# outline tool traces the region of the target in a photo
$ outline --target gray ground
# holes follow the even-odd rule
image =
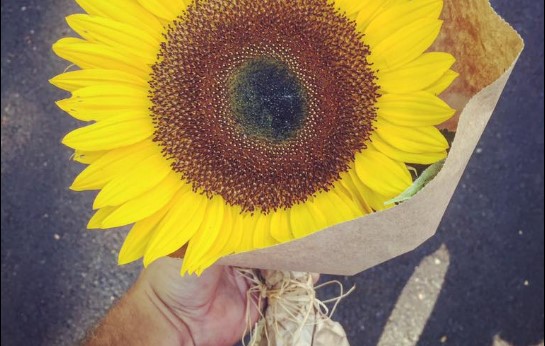
[[[543,341],[544,258],[543,157],[543,2],[533,0],[517,1],[493,0],[492,4],[526,39],[526,48],[444,218],[437,235],[414,251],[350,278],[338,277],[347,287],[355,283],[358,290],[343,301],[335,316],[346,327],[352,345],[534,345]],[[2,118],[1,289],[1,345],[74,345],[83,334],[127,288],[140,270],[140,264],[116,267],[116,254],[126,230],[103,232],[86,231],[84,227],[91,212],[92,193],[76,194],[67,189],[80,167],[69,160],[70,151],[59,143],[61,136],[77,124],[53,105],[53,101],[62,98],[64,94],[48,84],[47,80],[65,68],[66,63],[53,56],[49,46],[68,31],[62,18],[76,8],[69,0],[2,0],[1,114]],[[331,288],[320,293],[330,297],[336,292]]]

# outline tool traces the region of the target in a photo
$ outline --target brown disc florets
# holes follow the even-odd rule
[[[162,146],[165,157],[172,160],[172,168],[193,186],[194,190],[209,195],[221,195],[229,204],[238,205],[245,211],[260,210],[264,212],[289,207],[331,187],[342,172],[347,170],[356,153],[364,148],[372,130],[372,122],[376,115],[375,103],[378,96],[374,75],[366,58],[369,52],[354,24],[325,0],[300,0],[288,1],[266,0],[205,0],[194,2],[168,29],[150,80],[152,105],[151,110],[155,125],[154,139]]]

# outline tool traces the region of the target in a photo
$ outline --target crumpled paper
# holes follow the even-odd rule
[[[465,168],[489,120],[523,47],[523,41],[514,29],[495,13],[487,0],[445,0],[442,17],[444,21],[442,32],[430,51],[448,51],[458,59],[453,69],[461,75],[442,96],[450,105],[459,111],[453,118],[440,127],[457,132],[443,168],[436,177],[411,199],[393,208],[330,227],[300,239],[267,248],[229,256],[220,260],[220,264],[254,268],[301,271],[343,275],[352,275],[412,250],[434,235]]]
[[[349,346],[349,342],[342,326],[329,318],[322,303],[316,298],[313,283],[313,279],[311,273],[268,270],[264,270],[259,273],[258,282],[251,289],[250,293],[259,293],[260,298],[266,300],[267,306],[264,315],[253,329],[248,346]],[[339,301],[344,296],[339,296]],[[251,281],[256,281],[255,277]]]

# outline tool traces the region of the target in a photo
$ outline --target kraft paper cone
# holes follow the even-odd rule
[[[411,199],[393,208],[330,227],[301,239],[271,247],[226,257],[220,260],[220,264],[244,267],[312,272],[343,275],[352,275],[412,250],[434,235],[465,168],[486,126],[523,47],[523,42],[517,32],[498,16],[486,0],[445,0],[443,15],[444,22],[442,32],[431,51],[448,51],[458,59],[453,69],[461,75],[442,96],[448,103],[459,111],[455,117],[441,126],[457,132],[443,168],[427,186]]]

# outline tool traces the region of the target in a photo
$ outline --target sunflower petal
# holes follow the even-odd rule
[[[225,205],[221,231],[218,235],[218,237],[208,252],[203,257],[200,261],[199,268],[196,272],[201,272],[222,257],[233,252],[229,243],[233,241],[237,243],[237,239],[232,239],[235,223],[235,218],[239,216],[237,209],[229,205]]]
[[[384,92],[402,94],[422,90],[430,86],[441,78],[450,67],[454,64],[455,60],[451,54],[439,52],[424,53],[418,58],[410,63],[397,70],[385,72],[379,71],[377,75],[380,81],[379,84]]]
[[[62,73],[52,78],[49,82],[59,88],[68,91],[74,91],[78,89],[91,86],[116,85],[124,85],[135,86],[143,88],[147,88],[148,86],[146,81],[132,74],[118,70],[98,69],[85,69]]]
[[[243,217],[242,222],[242,238],[239,247],[236,251],[236,253],[246,251],[253,249],[253,242],[254,234],[256,226],[257,219],[256,214],[252,215],[248,213],[246,213],[241,216]]]
[[[180,15],[186,9],[187,5],[186,1],[182,0],[167,0],[169,1],[161,0],[138,0],[141,6],[145,8],[156,16],[170,22]]]
[[[361,191],[362,194],[371,207],[376,211],[380,211],[388,209],[395,205],[387,205],[384,203],[393,197],[387,197],[377,192],[372,190],[363,184]],[[396,196],[391,194],[388,196]]]
[[[154,128],[151,119],[142,118],[138,118],[130,120],[119,120],[115,118],[101,121],[85,127],[74,130],[68,134],[63,138],[62,143],[69,147],[80,150],[85,150],[89,151],[96,150],[107,150],[127,146],[131,144],[137,143],[151,136],[154,132]]]
[[[459,75],[460,74],[450,69],[445,72],[443,76],[431,85],[426,88],[426,91],[431,93],[435,95],[439,95],[440,94],[448,88],[452,83]]]
[[[102,228],[102,221],[112,213],[114,212],[116,208],[114,207],[109,207],[109,206],[100,209],[96,211],[89,221],[87,227],[89,229],[98,229]]]
[[[109,69],[120,70],[134,75],[140,78],[147,80],[151,69],[149,65],[144,63],[141,58],[115,48],[107,46],[103,44],[89,42],[81,39],[73,38],[62,38],[55,43],[52,47],[53,51],[60,57],[73,63],[83,69]]]
[[[157,52],[160,46],[160,40],[135,26],[119,22],[108,18],[102,17],[92,16],[84,14],[76,14],[65,17],[70,27],[83,38],[91,42],[101,43],[130,53],[143,59],[146,64],[153,64],[156,58]]]
[[[431,164],[443,159],[447,156],[446,150],[438,152],[414,153],[405,151],[398,148],[392,146],[385,141],[380,137],[376,135],[372,137],[372,147],[391,158],[397,161],[409,163],[420,164]]]
[[[372,20],[365,31],[365,42],[372,47],[376,46],[388,37],[392,35],[399,30],[422,18],[426,18],[437,19],[441,12],[443,4],[443,0],[419,0],[417,1],[409,1],[400,3],[388,9],[381,13]]]
[[[75,118],[83,121],[100,120],[114,116],[118,116],[122,113],[129,118],[130,113],[134,113],[133,118],[150,118],[149,113],[150,102],[145,89],[126,85],[117,85],[109,84],[107,85],[101,85],[91,86],[79,89],[73,92],[71,98],[61,100],[56,102],[58,106]]]
[[[308,213],[313,216],[316,231],[321,230],[325,228],[331,224],[336,222],[326,217],[326,214],[322,207],[322,204],[316,202],[317,198],[313,197],[306,202],[304,206],[308,209]]]
[[[183,247],[195,234],[206,219],[215,219],[215,214],[206,215],[210,202],[205,196],[192,192],[190,185],[185,185],[175,196],[173,205],[158,226],[153,236],[150,240],[144,256],[144,266],[148,265],[157,259],[168,255]]]
[[[375,46],[371,46],[371,53],[368,60],[375,65],[374,67],[380,71],[390,71],[400,68],[414,60],[424,53],[431,45],[435,40],[440,30],[442,24],[441,20],[429,18],[424,18],[415,21],[397,31],[383,40]]]
[[[341,173],[341,177],[338,182],[343,185],[350,193],[356,200],[359,206],[362,211],[361,216],[368,214],[372,212],[372,210],[367,201],[363,197],[360,191],[359,186],[350,173],[350,171],[353,171],[353,168],[350,168],[348,172]],[[327,208],[322,208],[323,210],[327,210]]]
[[[357,175],[362,182],[374,191],[380,191],[387,195],[393,194],[394,196],[405,190],[412,182],[411,176],[405,165],[401,162],[396,161],[375,150],[369,148],[356,155],[354,164]]]
[[[402,126],[415,127],[430,125],[437,125],[449,119],[455,112],[448,104],[436,96],[428,92],[420,91],[408,94],[385,94],[381,96],[376,104],[378,116],[393,124]]]
[[[357,207],[356,202],[351,199],[350,197],[339,191],[338,192],[338,187],[335,186],[331,191],[327,193],[323,193],[324,196],[318,195],[316,199],[323,199],[323,201],[319,201],[319,203],[325,203],[325,205],[334,206],[333,210],[328,207],[321,209],[325,210],[325,214],[327,215],[328,219],[335,223],[345,222],[346,221],[351,220],[362,215],[362,211]]]
[[[232,209],[231,213],[233,217],[232,224],[231,236],[229,241],[226,246],[225,251],[226,254],[231,254],[236,252],[240,247],[242,241],[243,233],[243,216],[239,207],[235,207],[227,206]]]
[[[356,20],[357,30],[364,32],[370,23],[376,16],[380,15],[384,11],[397,4],[403,1],[401,0],[361,0],[361,6],[362,10],[359,11]]]
[[[117,206],[148,191],[164,179],[171,170],[167,160],[160,154],[156,154],[149,157],[144,160],[131,170],[113,179],[104,186],[95,199],[93,206],[94,209],[101,208],[105,206]]]
[[[375,132],[377,136],[393,147],[403,151],[415,153],[425,153],[446,152],[449,146],[447,141],[438,129],[433,126],[411,127],[407,127],[394,125],[384,120],[380,119],[376,121],[376,128]]]
[[[102,222],[102,227],[107,228],[123,226],[143,219],[153,214],[165,206],[173,197],[176,192],[181,188],[184,183],[180,181],[180,177],[175,173],[171,171],[164,180],[159,183],[156,187],[138,197],[132,199],[118,207],[115,211],[106,217]]]
[[[148,157],[160,153],[160,150],[154,142],[147,141],[129,146],[117,149],[108,152],[85,168],[76,178],[70,188],[71,189],[77,191],[100,189],[107,183],[116,177],[131,169],[137,164]]]
[[[341,11],[345,13],[348,18],[352,19],[356,19],[358,12],[366,5],[365,0],[364,1],[358,0],[334,0],[335,4]]]
[[[265,214],[259,213],[255,231],[254,234],[254,248],[258,249],[277,244],[277,242],[271,235],[271,214]]]
[[[89,14],[113,19],[120,22],[129,24],[139,28],[140,27],[145,26],[147,31],[153,33],[154,36],[160,38],[163,28],[158,19],[134,1],[130,0],[118,0],[114,1],[108,0],[76,0],[79,6],[83,8]]]
[[[72,158],[74,161],[85,164],[89,164],[94,162],[107,153],[109,151],[87,151],[75,150],[74,154]]]
[[[276,241],[281,242],[286,242],[295,239],[293,235],[290,228],[289,214],[285,209],[281,209],[272,213],[271,220],[271,230],[270,228],[271,235]]]
[[[304,237],[316,231],[317,227],[315,220],[313,216],[305,205],[305,203],[300,203],[293,206],[289,209],[289,217],[291,229],[296,239]]]
[[[172,205],[168,205],[161,209],[154,214],[146,218],[135,223],[135,224],[129,232],[123,244],[118,257],[118,264],[123,265],[134,261],[144,256],[144,254],[148,245],[149,241],[154,234],[155,229],[158,224]]]
[[[207,209],[207,215],[197,231],[189,241],[186,254],[183,263],[181,273],[189,272],[189,274],[194,273],[199,266],[199,262],[203,256],[207,253],[217,239],[222,228],[222,224],[224,211],[224,200],[219,196],[214,196],[208,204]]]

